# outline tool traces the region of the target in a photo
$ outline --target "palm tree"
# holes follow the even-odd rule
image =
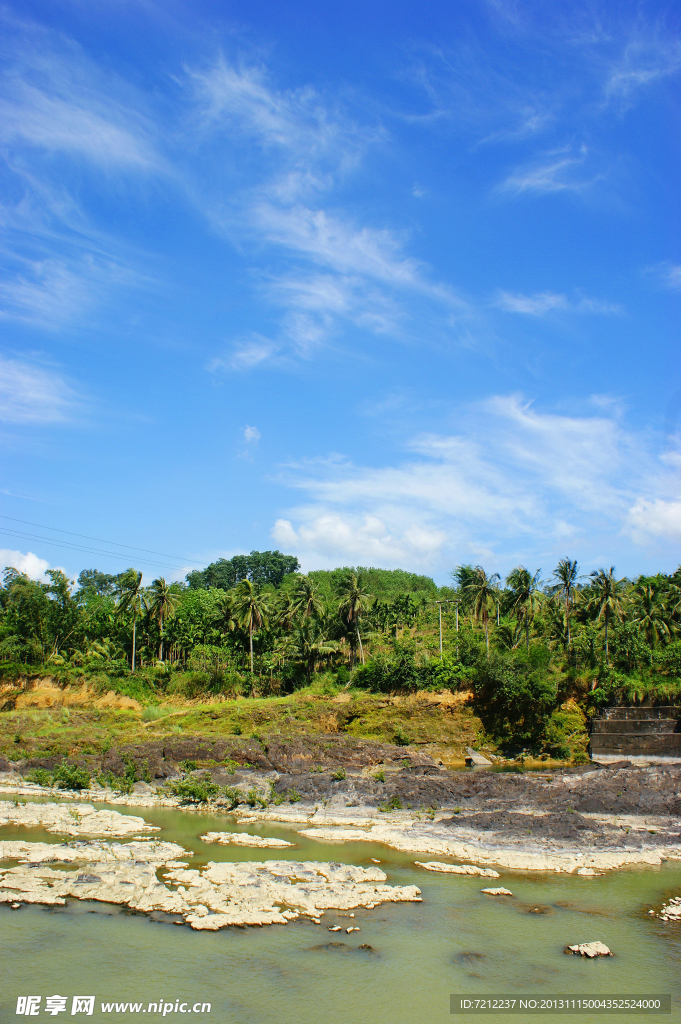
[[[250,652],[250,666],[251,676],[254,672],[253,645],[253,631],[261,628],[265,622],[270,611],[266,596],[259,593],[251,580],[244,579],[236,587],[233,602],[233,609],[241,625],[248,628]]]
[[[136,621],[142,610],[142,572],[130,568],[118,577],[118,593],[117,610],[120,616],[126,613],[131,613],[133,623],[131,668],[134,673],[135,667],[136,641]]]
[[[577,581],[581,578],[577,561],[566,558],[560,560],[551,577],[558,582],[550,589],[564,598],[566,628],[567,632],[567,648],[571,646],[570,615],[571,606],[574,602]]]
[[[474,567],[469,564],[458,566],[449,574],[459,592],[462,612],[466,612],[472,609],[473,601],[472,594],[475,590],[476,581],[479,567]]]
[[[299,615],[303,618],[316,617],[320,615],[324,607],[323,603],[319,596],[317,587],[308,575],[301,575],[298,579],[292,596],[293,600],[292,606],[292,610],[295,615]]]
[[[315,667],[321,662],[328,661],[338,650],[339,642],[329,639],[324,623],[314,619],[306,618],[294,631],[291,638],[291,648],[297,658],[305,667],[307,678],[310,683]]]
[[[540,593],[539,588],[541,584],[539,578],[541,570],[537,570],[533,576],[525,567],[518,566],[508,575],[506,582],[512,592],[511,597],[511,607],[516,613],[518,621],[523,620],[525,626],[526,648],[529,652],[529,629],[530,623],[540,599]]]
[[[632,589],[630,595],[630,601],[633,613],[633,622],[644,632],[647,642],[651,648],[657,647],[658,643],[670,639],[672,631],[672,611],[664,599],[664,595],[654,578],[639,577]]]
[[[499,573],[495,573],[488,576],[482,566],[476,566],[471,574],[467,571],[463,589],[476,621],[482,618],[486,642],[487,655],[489,659],[489,638],[488,623],[490,606],[494,607],[498,592],[497,585],[500,579]],[[471,567],[462,567],[467,570]]]
[[[153,580],[148,592],[147,605],[149,612],[157,618],[159,633],[159,647],[158,660],[163,661],[163,621],[175,613],[179,600],[179,594],[168,585],[163,577]]]
[[[359,646],[362,663],[364,665],[364,657],[359,625],[362,613],[368,609],[370,605],[371,597],[362,586],[356,573],[352,572],[347,578],[342,585],[340,592],[341,599],[338,606],[339,614],[351,630],[351,637],[353,633],[353,627]]]
[[[588,602],[588,607],[596,616],[597,621],[604,617],[605,627],[605,646],[606,660],[609,660],[608,637],[609,621],[612,616],[621,619],[623,614],[621,597],[623,581],[616,580],[614,574],[616,570],[612,567],[607,571],[602,568],[591,572],[590,596]]]
[[[229,592],[221,591],[217,599],[213,615],[213,621],[218,627],[222,633],[233,632],[236,624],[233,597]]]

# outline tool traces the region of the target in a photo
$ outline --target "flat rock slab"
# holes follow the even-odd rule
[[[280,839],[260,836],[247,833],[229,832],[208,832],[200,837],[203,841],[211,843],[218,843],[224,845],[235,845],[259,848],[281,848],[294,846],[296,844]]]
[[[192,855],[175,844],[142,841],[128,845],[99,842],[68,845],[3,842],[0,854],[4,859],[25,859],[21,864],[0,871],[0,903],[63,905],[69,897],[124,905],[144,913],[160,912],[179,915],[195,930],[214,930],[229,926],[284,924],[303,916],[319,922],[326,909],[372,908],[387,902],[420,902],[420,890],[415,886],[387,886],[385,873],[376,868],[365,868],[335,863],[274,861],[234,863],[209,863],[202,869],[190,869],[180,857]],[[50,864],[83,864],[83,871],[56,869]]]
[[[470,864],[458,865],[449,864],[444,862],[438,861],[423,862],[415,861],[416,865],[430,871],[467,875],[481,876],[493,878],[500,878],[499,872],[492,869]]]
[[[49,832],[74,836],[82,834],[112,836],[119,837],[141,832],[157,831],[158,827],[147,824],[143,818],[133,815],[124,815],[117,811],[97,810],[89,803],[47,803],[15,804],[9,801],[0,801],[0,826],[12,824],[30,827],[41,827]]]
[[[512,896],[513,894],[511,891],[503,887],[499,887],[493,888],[491,887],[482,889],[481,892],[489,895],[498,896]]]

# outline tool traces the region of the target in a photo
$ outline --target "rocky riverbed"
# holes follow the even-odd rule
[[[374,762],[379,750],[371,750],[374,763],[325,770],[323,765],[280,772],[273,768],[217,765],[187,773],[226,788],[213,805],[229,809],[242,821],[284,821],[311,839],[338,842],[376,841],[402,851],[452,858],[481,866],[569,872],[607,870],[637,863],[656,865],[668,859],[681,859],[681,766],[589,766],[542,772],[449,771],[425,755],[406,757],[396,762],[390,747],[380,767]],[[149,784],[138,783],[127,797],[96,786],[84,796],[135,807],[180,804],[162,779]],[[0,792],[22,794],[54,792],[28,784],[17,771],[0,776]],[[75,835],[81,828],[72,811],[61,811],[62,823]],[[228,839],[222,841],[244,844],[246,839]]]

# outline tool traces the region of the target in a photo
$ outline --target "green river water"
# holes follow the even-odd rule
[[[18,995],[39,994],[69,996],[67,1012],[48,1017],[42,1007],[38,1020],[160,1021],[156,1014],[101,1013],[100,1001],[210,1002],[212,1011],[197,1018],[215,1024],[336,1024],[432,1024],[443,1021],[524,1021],[528,1015],[450,1015],[449,994],[672,994],[672,1012],[656,1018],[681,1024],[681,925],[662,922],[646,913],[669,896],[681,893],[681,862],[621,871],[594,878],[502,871],[498,883],[474,877],[439,875],[414,866],[414,859],[430,859],[369,843],[332,844],[310,841],[284,826],[248,824],[240,829],[290,840],[296,848],[259,850],[204,844],[197,837],[207,830],[234,830],[236,821],[230,816],[158,808],[131,810],[163,829],[154,835],[194,851],[192,867],[210,860],[330,860],[369,866],[371,857],[379,858],[391,884],[417,884],[422,891],[422,904],[393,904],[356,912],[353,921],[343,912],[327,911],[320,926],[306,921],[261,928],[231,928],[215,933],[201,933],[112,906],[73,900],[64,908],[23,907],[19,912],[0,905],[3,983],[0,992],[2,1022],[29,1020],[15,1014]],[[565,944],[600,939],[616,953],[613,958],[589,960],[563,955]],[[60,838],[35,828],[0,828],[0,837],[57,843]],[[536,1017],[548,1021],[617,1021],[622,1016],[585,1013]],[[72,995],[96,995],[94,1015],[70,1014]],[[511,888],[515,898],[494,899],[479,892],[490,883]],[[359,933],[328,933],[328,926],[359,924]],[[187,1020],[179,1013],[171,1012],[167,1020]],[[374,952],[357,948],[368,943]]]

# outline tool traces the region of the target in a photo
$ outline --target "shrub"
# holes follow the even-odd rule
[[[197,761],[193,760],[186,759],[179,762],[178,766],[182,771],[187,772],[192,772],[197,770],[198,766]]]
[[[539,647],[527,654],[496,654],[479,662],[473,675],[475,709],[488,735],[500,743],[535,749],[539,747],[545,727],[557,704],[557,685],[549,676],[549,653]]]
[[[152,706],[144,708],[142,715],[142,722],[150,722],[159,720],[168,717],[171,713],[170,708],[165,708],[157,706]]]
[[[52,786],[53,782],[53,776],[52,772],[44,768],[37,768],[28,772],[25,777],[26,781],[35,783],[41,786],[48,787]]]
[[[401,726],[397,726],[395,730],[393,738],[393,742],[398,746],[408,746],[410,742],[410,738],[402,728]]]
[[[588,733],[586,727],[586,717],[575,701],[569,701],[553,712],[545,727],[544,736],[544,749],[557,758],[577,760],[580,755],[584,755],[588,741]]]
[[[89,788],[91,779],[89,771],[85,768],[80,767],[63,762],[54,772],[54,779],[59,789],[78,791]]]
[[[375,781],[379,782],[380,783],[385,783],[385,774],[383,770],[379,770],[375,776],[374,777]]]
[[[392,810],[399,810],[403,809],[402,803],[399,797],[395,795],[384,805],[379,805],[379,811],[386,813]]]
[[[290,803],[295,803],[300,802],[302,798],[298,791],[294,789],[288,790],[286,795],[287,799]]]
[[[340,765],[331,775],[331,779],[335,781],[343,781],[346,777],[346,771],[344,767]]]
[[[200,779],[196,778],[189,778],[172,783],[170,787],[175,796],[177,796],[183,804],[196,804],[205,803],[215,798],[220,793],[220,787],[213,783],[209,777]]]
[[[238,790],[232,787],[227,786],[220,789],[220,797],[229,804],[229,809],[232,809],[242,803],[244,799],[243,794]]]

